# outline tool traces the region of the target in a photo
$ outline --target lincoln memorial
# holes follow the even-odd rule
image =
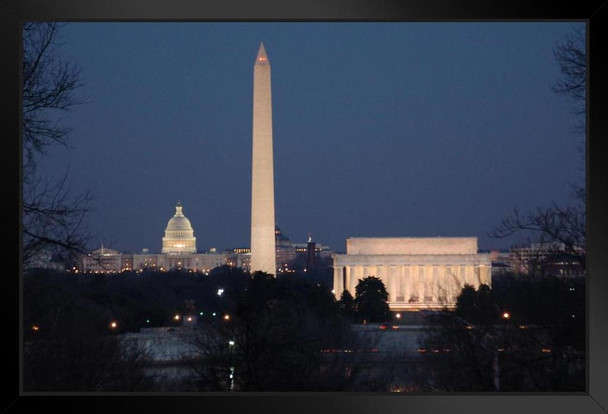
[[[490,254],[478,254],[477,237],[390,238],[367,238],[357,237],[346,239],[346,254],[337,254],[333,256],[334,278],[334,294],[339,298],[343,291],[347,290],[355,297],[355,288],[359,280],[369,276],[375,276],[382,280],[389,293],[389,307],[395,311],[453,308],[456,303],[456,298],[465,284],[478,288],[482,284],[491,285],[491,265]]]

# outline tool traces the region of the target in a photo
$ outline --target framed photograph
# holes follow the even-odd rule
[[[243,411],[331,412],[608,413],[608,326],[606,322],[608,218],[606,151],[601,139],[608,135],[605,43],[608,11],[600,1],[566,6],[542,2],[409,2],[295,3],[231,1],[209,3],[125,0],[105,2],[4,0],[0,6],[3,128],[8,148],[6,182],[12,203],[5,216],[18,233],[18,251],[8,254],[19,270],[7,273],[3,301],[13,355],[8,358],[2,407],[5,412],[110,410],[120,412],[145,409],[154,412]],[[36,364],[24,363],[24,353],[37,354],[31,341],[41,327],[30,321],[30,307],[59,325],[63,316],[44,309],[45,301],[23,302],[53,288],[46,282],[24,282],[25,263],[53,263],[52,257],[40,259],[39,243],[50,242],[44,231],[58,223],[66,229],[53,243],[75,251],[86,243],[67,229],[84,219],[78,213],[89,209],[91,187],[100,191],[89,226],[104,239],[63,271],[94,282],[84,301],[73,299],[73,313],[93,302],[89,315],[66,318],[94,329],[101,319],[108,334],[149,344],[139,330],[122,329],[128,323],[171,334],[192,322],[205,332],[187,343],[215,360],[221,372],[192,363],[198,378],[188,388],[135,385],[127,391],[100,385],[100,391],[56,391],[49,385],[61,371],[40,352]],[[273,321],[263,339],[277,347],[264,358],[285,359],[311,351],[292,338],[315,329],[330,337],[341,327],[307,314],[307,299],[317,307],[330,300],[363,331],[386,336],[424,330],[409,316],[414,311],[436,324],[416,347],[423,369],[403,368],[405,379],[394,373],[410,363],[388,359],[391,379],[384,383],[372,375],[356,387],[299,373],[312,363],[254,365],[243,356],[262,350],[242,345],[254,330]],[[127,305],[107,294],[100,274],[127,272],[132,278],[150,272],[197,273],[218,281],[219,267],[232,276],[232,285],[206,285],[209,295],[194,293],[160,323],[151,316],[113,319],[111,312]],[[542,285],[550,302],[576,321],[540,349],[541,357],[508,358],[509,345],[523,353],[538,347],[524,338],[537,327],[517,321],[515,308],[539,314],[547,311],[514,297],[500,268],[509,255],[509,275],[557,272],[570,291],[562,296],[554,285]],[[348,353],[379,351],[376,345],[320,343],[324,361],[352,358]],[[43,162],[48,142],[61,143],[72,129],[86,134],[81,143]],[[107,362],[104,348],[82,342],[88,351],[65,356],[65,366],[88,352],[91,372]],[[53,186],[32,179],[32,170],[44,177],[69,175],[82,196],[67,198],[68,180]],[[37,117],[49,109],[67,110],[82,102],[89,109],[77,111],[64,130],[63,117]],[[334,378],[352,377],[355,364],[322,365]],[[498,306],[482,308],[487,286],[503,292]],[[46,108],[40,108],[40,83],[56,83]],[[547,260],[544,237],[528,240],[518,236],[541,231],[557,250]],[[306,289],[292,277],[308,272],[311,292],[298,297],[291,290]],[[243,312],[286,313],[280,319],[247,319]],[[365,303],[365,290],[381,293],[382,310]],[[174,292],[150,283],[157,304]],[[92,80],[84,93],[65,97],[62,90],[78,89],[87,76]],[[52,44],[62,50],[58,61],[40,58]],[[124,384],[145,380],[128,370],[119,372]],[[289,291],[289,305],[266,294]],[[483,357],[459,347],[493,348]],[[287,319],[307,328],[279,331]],[[74,216],[56,216],[67,199]],[[456,348],[469,357],[441,359]],[[560,340],[569,351],[549,357]],[[251,370],[248,384],[233,367]],[[574,335],[584,335],[584,345],[572,345]],[[272,273],[288,281],[277,287]],[[577,293],[579,309],[567,303]],[[541,375],[552,363],[551,380]],[[497,318],[484,323],[484,312]],[[148,312],[143,298],[136,305]],[[82,367],[82,379],[93,377]]]

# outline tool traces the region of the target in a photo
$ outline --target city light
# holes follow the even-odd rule
[[[235,369],[232,365],[230,368],[230,376],[229,374],[230,382],[230,390],[234,390],[234,385]]]
[[[34,331],[39,331],[40,328],[38,327],[40,326],[34,325],[32,327],[33,332]]]
[[[181,315],[178,314],[174,315],[173,319],[176,321],[179,321],[180,320],[180,316]]]
[[[223,318],[224,318],[225,321],[229,321],[230,320],[230,316],[229,314],[225,314]]]
[[[396,316],[397,319],[400,319],[401,318],[401,314],[399,313],[397,313]]]
[[[502,315],[503,319],[509,319],[511,316],[509,312],[504,312]]]
[[[217,295],[219,296],[223,296],[222,295],[224,291],[224,289],[223,288],[219,288],[217,291]]]
[[[229,346],[231,346],[231,347],[235,345],[235,342],[232,340],[229,341]]]
[[[118,323],[115,321],[111,321],[109,325],[110,329],[116,329],[118,327]]]

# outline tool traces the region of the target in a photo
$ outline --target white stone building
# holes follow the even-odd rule
[[[81,263],[83,271],[95,273],[118,273],[124,270],[123,255],[115,250],[107,248],[102,244],[100,248],[93,251],[87,255],[82,257]]]
[[[477,288],[482,284],[491,285],[491,263],[490,254],[478,252],[476,237],[437,237],[435,238],[350,238],[346,240],[346,254],[337,254],[333,256],[334,273],[334,292],[338,299],[345,289],[355,297],[355,288],[359,280],[369,276],[375,276],[382,280],[389,294],[389,307],[393,310],[414,310],[450,308],[455,306],[456,298],[466,283]]]
[[[165,230],[165,235],[162,239],[162,253],[172,254],[174,255],[186,253],[196,253],[196,239],[194,236],[194,231],[188,218],[183,214],[181,202],[178,201],[175,214],[170,219]]]

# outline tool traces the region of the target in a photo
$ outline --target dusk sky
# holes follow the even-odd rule
[[[572,132],[577,121],[568,100],[550,90],[560,73],[552,51],[579,23],[536,22],[498,23],[69,23],[62,29],[61,54],[79,63],[85,85],[77,93],[88,102],[63,115],[63,122],[72,128],[70,148],[53,148],[42,165],[42,173],[56,178],[67,172],[74,193],[91,188],[94,209],[88,216],[94,234],[93,247],[103,245],[122,251],[160,250],[165,228],[179,199],[193,226],[199,251],[249,246],[250,228],[253,64],[261,41],[265,44],[272,70],[272,83],[276,222],[293,242],[304,243],[308,235],[337,251],[344,251],[346,237],[431,237],[438,236],[479,237],[479,249],[506,248],[525,239],[524,235],[501,241],[487,236],[514,208],[526,211],[555,202],[564,204],[572,202],[570,185],[584,183],[584,155],[579,150],[585,138]]]

